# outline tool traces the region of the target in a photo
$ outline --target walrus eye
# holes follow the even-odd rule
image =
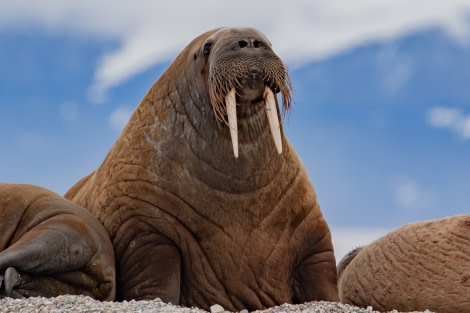
[[[212,47],[212,43],[206,43],[203,48],[203,57],[207,59],[210,53],[211,47]]]

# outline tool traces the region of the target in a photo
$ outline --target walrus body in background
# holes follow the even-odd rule
[[[470,215],[461,215],[452,217],[415,223],[402,227],[390,233],[367,246],[356,249],[342,259],[338,267],[338,284],[341,301],[346,303],[364,307],[371,306],[376,310],[389,311],[395,309],[399,311],[423,311],[428,309],[434,312],[445,313],[460,313],[469,311],[470,298]]]
[[[224,28],[210,31],[196,38],[184,49],[148,92],[99,168],[79,182],[67,192],[66,197],[91,211],[106,227],[114,246],[117,271],[117,299],[152,299],[158,297],[171,303],[206,308],[216,303],[228,310],[259,309],[287,302],[296,303],[313,300],[338,300],[336,281],[336,267],[329,229],[322,215],[313,187],[301,162],[285,137],[279,121],[280,112],[275,94],[281,91],[285,110],[289,107],[291,87],[285,66],[272,50],[269,42],[264,35],[253,29],[236,29]]]
[[[56,194],[39,186],[0,183],[0,260],[0,284],[5,295],[15,297],[43,296],[50,297],[66,294],[82,294],[101,300],[115,300],[115,278],[113,248],[106,231],[96,218],[86,210]]]

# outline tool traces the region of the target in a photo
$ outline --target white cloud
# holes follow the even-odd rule
[[[60,114],[62,118],[66,121],[70,121],[75,120],[78,118],[79,109],[77,104],[73,102],[65,102],[61,104],[60,109]]]
[[[462,137],[466,139],[470,139],[470,114],[463,118],[459,124],[459,132]]]
[[[432,27],[440,27],[459,42],[466,42],[469,37],[469,26],[467,19],[470,12],[470,2],[466,0],[387,0],[383,1],[363,0],[348,2],[339,0],[323,1],[318,0],[288,1],[260,1],[242,0],[231,2],[212,0],[188,1],[154,1],[150,0],[132,1],[53,0],[37,1],[16,0],[0,2],[0,28],[11,27],[23,28],[32,26],[54,32],[74,31],[83,35],[115,40],[121,45],[118,49],[104,55],[98,65],[90,92],[97,100],[101,99],[107,90],[155,64],[174,57],[192,38],[205,31],[219,26],[252,26],[260,29],[269,37],[277,53],[290,64],[300,64],[310,61],[325,58],[370,41],[393,39],[408,33]],[[406,69],[396,74],[406,76]]]
[[[400,206],[406,208],[407,208],[411,207],[417,203],[421,196],[420,192],[416,183],[412,181],[407,181],[405,182],[400,184],[396,187],[395,192],[395,199]]]
[[[412,77],[414,73],[414,63],[409,56],[397,51],[397,47],[394,45],[384,47],[377,56],[377,64],[382,74],[380,77],[381,86],[385,93],[391,96],[395,95]]]
[[[470,114],[464,114],[461,109],[457,108],[445,107],[439,107],[434,107],[428,110],[425,117],[426,121],[430,126],[438,128],[442,128],[451,130],[465,140],[470,139]]]
[[[110,114],[109,121],[112,128],[113,129],[120,132],[122,130],[129,120],[129,119],[133,112],[133,108],[123,107],[119,107],[116,109]]]
[[[417,214],[434,209],[439,201],[436,197],[437,193],[407,175],[399,175],[402,177],[397,177],[393,186],[393,194],[396,205],[397,203],[397,208],[400,213],[412,218]]]
[[[341,227],[331,227],[331,231],[333,244],[335,251],[335,255],[337,263],[339,263],[342,257],[349,252],[355,248],[365,245],[369,244],[375,240],[381,237],[391,231],[391,229],[383,228],[373,228],[369,227],[358,228],[358,227],[351,228]]]
[[[460,110],[455,108],[441,107],[434,107],[427,112],[426,119],[429,124],[434,127],[441,128],[450,128],[454,126],[458,121],[462,119],[462,114]]]

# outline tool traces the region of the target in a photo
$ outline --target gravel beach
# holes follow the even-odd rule
[[[33,297],[26,299],[18,299],[6,298],[0,299],[0,312],[10,312],[33,313],[45,312],[50,313],[74,312],[81,313],[123,313],[127,312],[150,313],[162,312],[163,313],[207,313],[207,311],[197,308],[189,308],[176,306],[162,302],[158,299],[150,301],[100,302],[89,297],[64,295],[54,298],[49,298]],[[369,307],[366,309],[335,302],[308,302],[308,303],[296,305],[286,304],[264,310],[254,311],[257,313],[367,313],[378,312]],[[223,308],[219,306],[214,306],[211,313],[224,313]],[[246,313],[249,312],[245,310],[240,313]],[[430,311],[423,311],[426,313],[433,313]],[[399,311],[391,311],[395,313]]]

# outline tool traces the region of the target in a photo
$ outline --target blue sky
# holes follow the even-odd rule
[[[62,194],[78,180],[99,166],[130,114],[150,87],[180,50],[196,35],[218,26],[253,26],[264,32],[270,39],[275,50],[288,64],[295,91],[293,108],[284,122],[287,135],[305,164],[317,192],[320,203],[332,230],[339,257],[347,250],[404,224],[420,220],[467,213],[470,200],[470,31],[470,5],[462,1],[362,1],[354,3],[335,0],[325,4],[319,1],[301,1],[289,3],[263,2],[253,4],[266,14],[266,19],[260,21],[259,14],[244,11],[245,0],[232,9],[222,2],[204,1],[182,13],[177,9],[178,1],[173,4],[146,1],[135,2],[82,1],[58,2],[42,1],[40,6],[24,1],[8,1],[0,3],[0,67],[0,181],[38,184]],[[282,20],[270,18],[283,14]]]

